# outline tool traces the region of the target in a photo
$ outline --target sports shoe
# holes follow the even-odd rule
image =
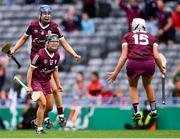
[[[50,119],[48,119],[44,121],[45,126],[47,129],[51,129],[53,126],[53,125],[50,121]]]
[[[60,127],[64,128],[66,125],[66,119],[63,117],[59,117],[60,125]]]
[[[141,116],[140,113],[134,113],[132,117],[133,120],[136,121],[140,120]]]
[[[38,128],[37,127],[36,119],[35,119],[31,121],[31,124],[34,129]]]
[[[46,134],[46,133],[43,129],[41,130],[37,130],[36,128],[36,133],[39,134]]]
[[[150,118],[157,119],[158,117],[157,110],[152,110],[154,111],[151,111],[149,115],[152,117]]]

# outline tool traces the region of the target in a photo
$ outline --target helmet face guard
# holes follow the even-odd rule
[[[57,51],[58,47],[58,45],[56,48],[52,48],[49,43],[51,42],[55,42],[59,43],[59,36],[56,34],[49,34],[46,39],[46,43],[48,51],[51,53],[53,53]]]

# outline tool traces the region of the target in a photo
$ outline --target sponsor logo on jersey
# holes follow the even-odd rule
[[[50,60],[50,65],[52,66],[54,61],[55,60]]]
[[[48,30],[48,35],[52,34],[52,31],[50,30]]]
[[[47,64],[48,62],[48,60],[46,58],[44,61],[44,64]]]
[[[57,60],[56,61],[55,59],[54,64],[57,64]]]
[[[43,31],[41,31],[41,35],[44,35],[46,33]]]
[[[43,43],[45,43],[45,40],[40,40],[37,38],[36,37],[33,41],[33,42],[38,44]]]
[[[38,30],[36,29],[35,28],[34,33],[38,33]]]
[[[55,69],[51,69],[47,70],[47,68],[45,68],[40,71],[46,74],[52,73],[54,70]]]

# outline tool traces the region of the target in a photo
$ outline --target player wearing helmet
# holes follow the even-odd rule
[[[37,54],[36,54],[31,62],[31,65],[28,70],[27,77],[27,83],[28,87],[27,91],[36,91],[40,92],[40,97],[38,100],[38,108],[36,116],[37,127],[36,132],[37,134],[41,134],[45,133],[43,129],[42,124],[44,118],[44,114],[45,112],[47,113],[52,110],[53,106],[53,95],[51,90],[50,83],[51,76],[52,74],[55,81],[56,86],[60,89],[62,89],[62,86],[61,86],[58,74],[58,65],[59,59],[60,57],[58,52],[57,51],[59,43],[59,39],[58,35],[54,34],[49,34],[46,41],[46,47],[39,50]]]
[[[56,23],[52,21],[52,17],[51,12],[52,14],[52,8],[48,5],[41,5],[39,9],[39,19],[31,22],[31,23],[27,29],[26,33],[18,40],[14,48],[12,48],[10,56],[14,54],[17,50],[21,48],[29,38],[30,36],[32,37],[30,59],[31,57],[31,62],[35,55],[40,49],[45,47],[45,39],[48,33],[49,34],[54,34],[58,35],[59,39],[59,42],[63,48],[73,56],[75,60],[79,61],[81,58],[72,48],[63,36],[61,31]],[[57,108],[59,118],[60,122],[60,126],[63,127],[66,125],[66,121],[64,117],[62,102],[61,94],[58,92],[62,92],[63,90],[62,88],[58,88],[55,84],[53,76],[51,79],[51,88],[53,89],[53,93],[55,100]],[[47,128],[50,128],[51,126],[49,118],[47,113],[45,113],[45,124]],[[32,122],[36,127],[35,121],[32,121]]]
[[[127,59],[127,65],[126,69],[129,83],[129,90],[132,103],[134,110],[133,118],[136,122],[140,119],[139,104],[139,96],[137,87],[140,76],[142,76],[142,79],[143,85],[145,89],[149,103],[150,103],[151,111],[150,115],[154,118],[157,118],[157,114],[156,105],[155,95],[153,87],[151,83],[152,78],[155,71],[155,61],[158,66],[162,74],[166,74],[166,70],[163,67],[158,52],[158,45],[155,38],[151,35],[145,31],[146,26],[145,24],[145,20],[140,18],[135,18],[133,20],[131,28],[132,28],[132,32],[130,32],[124,35],[122,43],[122,53],[114,72],[109,73],[108,81],[111,83],[115,80],[118,74],[121,70]]]

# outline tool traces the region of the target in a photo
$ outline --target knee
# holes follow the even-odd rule
[[[53,91],[53,95],[58,95],[59,93],[58,89],[54,90]]]
[[[151,83],[152,77],[142,77],[142,82],[144,87],[146,87],[150,85],[151,85]]]
[[[137,83],[129,83],[129,86],[135,88],[133,87],[137,88]]]
[[[138,88],[137,87],[137,86],[139,78],[135,79],[128,78],[129,82],[129,86],[132,87]]]
[[[44,110],[46,109],[46,102],[41,102],[39,105],[40,108]]]
[[[143,81],[143,86],[145,87],[149,87],[147,86],[151,85],[151,82],[147,81],[145,81],[144,83]]]

